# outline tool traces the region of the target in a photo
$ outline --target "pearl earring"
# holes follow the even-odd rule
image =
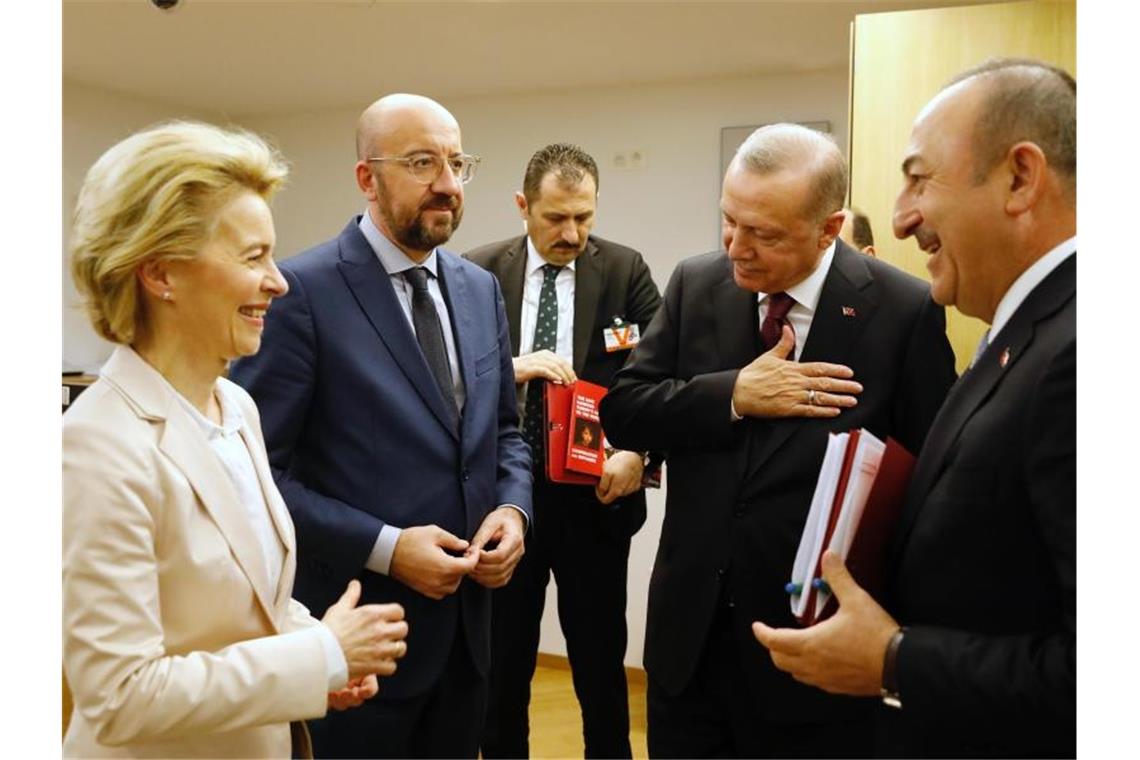
[[[162,293],[162,299],[167,302],[172,301],[173,298],[171,290],[167,290]]]

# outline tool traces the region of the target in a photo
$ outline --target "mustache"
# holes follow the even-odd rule
[[[569,243],[565,241],[559,241],[551,246],[552,248],[557,249],[564,249],[572,251],[577,251],[580,247],[579,245]]]
[[[925,251],[931,247],[941,243],[937,234],[923,227],[919,227],[913,230],[913,235],[920,248]]]
[[[420,205],[420,210],[445,210],[454,211],[458,210],[460,204],[457,197],[440,194],[435,194]]]

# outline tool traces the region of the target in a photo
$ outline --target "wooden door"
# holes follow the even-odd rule
[[[1012,3],[857,15],[852,28],[851,98],[848,153],[851,164],[850,204],[869,215],[879,257],[928,281],[924,255],[911,238],[901,242],[892,235],[891,222],[895,198],[901,187],[900,164],[914,118],[922,108],[956,73],[992,57],[1031,57],[1057,65],[1076,76],[1076,3],[1065,1]],[[979,320],[964,316],[952,308],[947,310],[947,330],[957,358],[958,372],[964,371],[986,326]]]

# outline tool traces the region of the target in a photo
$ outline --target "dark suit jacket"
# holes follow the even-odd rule
[[[907,629],[896,661],[904,709],[884,712],[893,751],[911,755],[1074,756],[1076,704],[1076,256],[1052,271],[1031,293],[982,356],[954,387],[936,420],[919,459],[896,540],[896,569],[889,609]]]
[[[954,376],[954,358],[944,332],[944,310],[933,303],[926,284],[878,260],[860,254],[839,242],[818,303],[801,361],[827,361],[848,365],[864,387],[857,406],[832,419],[730,420],[730,401],[737,374],[760,353],[756,295],[735,285],[730,262],[723,251],[691,258],[678,265],[667,287],[664,302],[630,364],[624,368],[602,406],[602,418],[615,443],[626,448],[661,447],[667,450],[667,507],[650,586],[645,661],[650,676],[667,691],[679,695],[694,673],[721,593],[731,594],[744,668],[771,721],[822,722],[868,706],[799,684],[773,666],[766,651],[751,639],[749,623],[756,618],[776,627],[796,626],[785,590],[830,432],[865,427],[882,439],[892,435],[909,450],[917,452]]]
[[[528,448],[518,432],[511,352],[501,293],[494,277],[443,249],[438,250],[440,278],[449,307],[466,393],[461,423],[456,430],[387,274],[353,219],[338,237],[284,262],[280,267],[291,289],[269,311],[260,353],[235,363],[230,377],[248,389],[260,408],[273,475],[295,521],[299,554],[295,595],[318,616],[339,597],[350,578],[362,579],[362,602],[400,602],[409,621],[408,650],[395,675],[384,679],[379,699],[413,696],[428,689],[441,673],[460,625],[478,669],[485,673],[489,658],[490,592],[467,578],[455,594],[436,602],[387,577],[363,569],[383,524],[402,528],[433,523],[462,538],[471,538],[488,512],[509,502],[530,513],[532,483]]]
[[[611,325],[615,316],[638,325],[643,335],[660,303],[659,292],[640,253],[634,249],[590,235],[585,251],[576,259],[573,338],[573,366],[577,377],[607,387],[629,357],[630,351],[606,353],[602,329]],[[520,325],[527,253],[527,235],[482,246],[464,256],[494,274],[501,284],[510,330],[512,353],[518,355],[520,343]],[[615,503],[626,516],[624,524],[632,536],[646,520],[645,494],[642,489]],[[583,487],[566,486],[579,490]]]

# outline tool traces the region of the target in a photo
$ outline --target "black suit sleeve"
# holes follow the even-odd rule
[[[1053,630],[997,635],[928,626],[909,627],[900,647],[897,664],[899,683],[905,711],[917,719],[959,723],[987,729],[1018,746],[1064,746],[1066,736],[1071,737],[1076,709],[1076,517],[1076,349],[1073,343],[1055,356],[1034,391],[1030,405],[1018,476],[1028,484],[1029,500],[1026,530],[1036,533],[1045,548],[1060,594],[1060,617]],[[987,589],[962,589],[963,593],[987,593]],[[986,621],[977,622],[984,629]]]
[[[639,324],[639,329],[643,335],[661,304],[661,297],[647,265],[641,256],[637,255],[633,259],[629,283],[626,290],[627,296],[626,319]]]
[[[674,271],[667,286],[663,304],[651,321],[631,360],[618,374],[601,407],[603,425],[611,442],[619,448],[630,450],[662,449],[667,450],[696,446],[712,447],[732,445],[733,437],[730,409],[732,393],[739,369],[696,375],[686,378],[680,377],[679,354],[684,309],[686,265],[682,263]]]
[[[662,299],[648,267],[640,255],[636,255],[632,262],[629,281],[626,290],[626,305],[625,312],[627,320],[637,323],[641,335],[644,336],[654,316],[660,307]],[[646,473],[657,468],[665,458],[665,452],[660,450],[650,450]]]

